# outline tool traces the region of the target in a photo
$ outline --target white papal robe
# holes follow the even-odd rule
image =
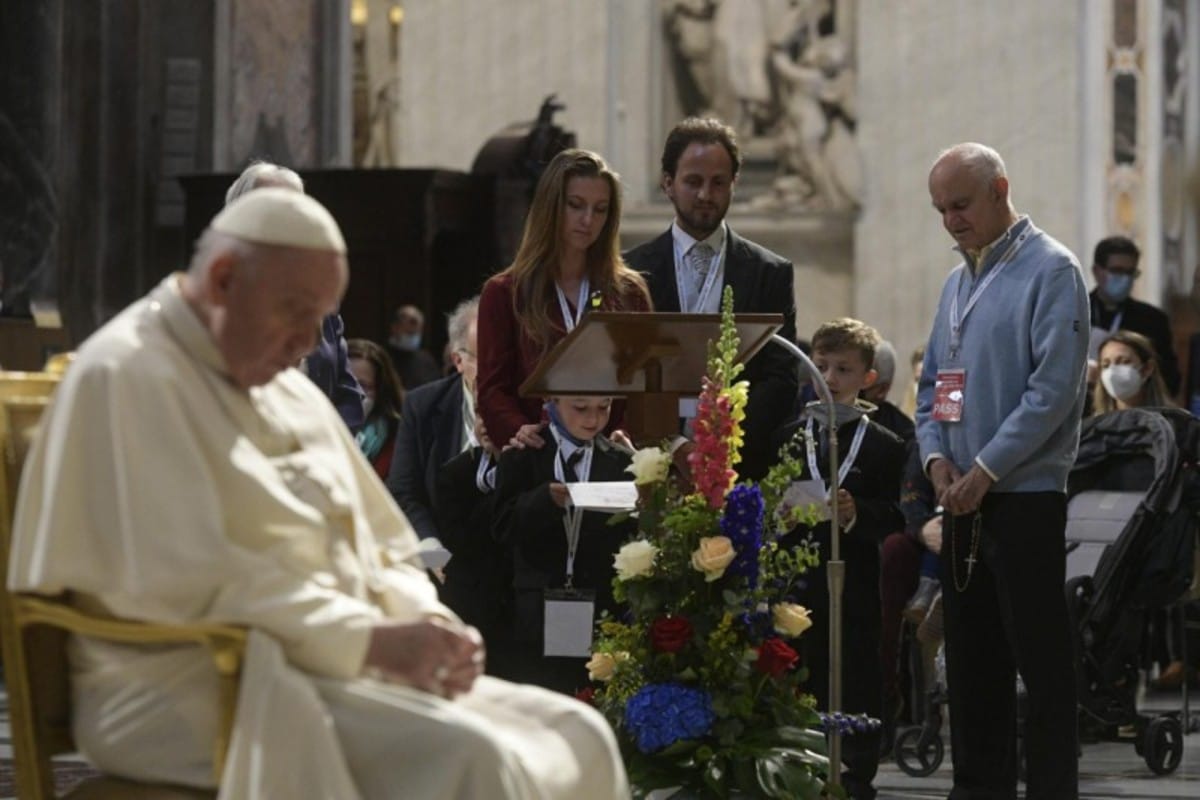
[[[208,621],[243,624],[252,629],[229,759],[221,781],[220,798],[365,798],[556,798],[611,800],[629,795],[615,740],[600,715],[578,701],[538,689],[481,677],[472,692],[453,701],[361,676],[372,624],[383,619],[411,622],[429,614],[451,615],[414,559],[418,539],[327,400],[303,374],[290,368],[262,387],[243,392],[226,380],[221,355],[170,277],[86,341],[58,390],[26,468],[17,508],[9,581],[13,589],[54,593],[72,589],[80,603],[121,617],[165,622]],[[216,677],[207,654],[198,648],[137,648],[76,639],[71,647],[76,738],[83,752],[105,771],[138,779],[212,786],[211,753],[216,722]]]

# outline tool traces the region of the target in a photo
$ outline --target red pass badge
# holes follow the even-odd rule
[[[935,421],[946,422],[960,422],[962,417],[965,387],[965,369],[960,369],[939,370],[936,377],[932,416]]]

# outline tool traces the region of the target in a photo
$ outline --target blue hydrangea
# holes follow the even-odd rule
[[[881,727],[881,721],[863,714],[849,714],[842,712],[826,713],[821,711],[820,716],[822,729],[827,731],[836,730],[840,735],[845,736],[871,731]]]
[[[737,485],[727,495],[723,514],[720,520],[720,528],[723,535],[730,539],[737,555],[726,570],[726,574],[745,577],[750,588],[757,587],[759,569],[758,558],[761,545],[764,517],[764,502],[760,489],[756,486]]]
[[[625,726],[635,738],[638,749],[645,753],[656,752],[678,741],[700,737],[708,732],[715,719],[708,692],[674,683],[645,685],[627,701],[625,709]]]

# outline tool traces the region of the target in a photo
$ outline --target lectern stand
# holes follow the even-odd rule
[[[624,427],[639,446],[669,437],[679,432],[679,398],[699,395],[702,376],[706,374],[708,342],[720,339],[720,314],[613,312],[593,312],[586,314],[580,324],[549,353],[520,387],[521,396],[580,395],[622,396],[628,399]],[[753,356],[783,324],[782,314],[739,314],[734,317],[740,343],[737,361],[743,363]]]

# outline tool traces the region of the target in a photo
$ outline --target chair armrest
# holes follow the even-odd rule
[[[28,594],[14,594],[14,603],[18,624],[22,627],[37,624],[49,625],[80,635],[116,642],[134,644],[203,644],[223,656],[217,659],[217,670],[223,674],[236,673],[240,668],[240,660],[245,647],[247,632],[245,628],[215,623],[191,623],[167,624],[99,617],[88,614],[56,600]]]
[[[45,625],[65,630],[74,634],[125,644],[199,644],[208,648],[219,676],[220,686],[220,717],[214,753],[214,770],[219,784],[227,750],[231,739],[237,701],[238,682],[248,634],[246,628],[216,623],[193,623],[165,624],[100,617],[85,613],[58,600],[30,594],[14,593],[12,597],[16,622],[21,629],[36,625]]]

